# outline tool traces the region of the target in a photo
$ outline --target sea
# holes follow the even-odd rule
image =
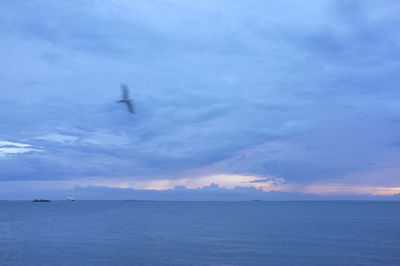
[[[277,202],[271,201],[225,202],[162,202],[140,201],[57,201],[38,203],[27,201],[0,201],[0,266],[44,266],[48,265],[61,266],[109,265],[113,266],[126,265],[324,265],[400,265],[400,201],[297,201]]]

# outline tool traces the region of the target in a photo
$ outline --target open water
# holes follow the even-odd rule
[[[74,202],[58,201],[47,203],[36,203],[25,201],[0,201],[0,266],[91,265],[295,265],[400,265],[400,202],[316,202],[312,201],[298,202],[146,202],[124,201],[78,201]]]

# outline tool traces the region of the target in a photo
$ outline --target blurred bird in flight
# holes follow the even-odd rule
[[[125,84],[121,84],[122,94],[122,99],[117,102],[121,103],[125,103],[127,106],[129,112],[135,114],[134,107],[130,98],[129,100],[129,90],[127,85]]]

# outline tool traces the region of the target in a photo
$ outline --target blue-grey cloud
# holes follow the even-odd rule
[[[398,165],[399,154],[399,93],[400,34],[398,13],[400,5],[391,1],[374,2],[356,1],[321,1],[313,6],[299,1],[296,10],[292,1],[252,1],[247,3],[184,1],[153,2],[127,1],[115,2],[82,0],[65,3],[47,1],[13,2],[7,1],[0,4],[0,30],[2,34],[0,72],[2,98],[0,102],[0,141],[27,143],[34,150],[24,153],[7,154],[0,158],[0,180],[47,180],[121,177],[155,179],[163,176],[172,179],[190,173],[202,172],[233,173],[281,177],[290,182],[304,183],[339,178],[354,172],[367,171]],[[120,96],[119,82],[129,83],[137,115],[129,115],[123,106],[116,104]]]

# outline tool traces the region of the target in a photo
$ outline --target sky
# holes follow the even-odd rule
[[[369,1],[252,0],[248,1],[172,0],[159,1],[103,0],[65,0],[0,1],[0,199],[30,199],[34,197],[97,199],[229,200],[260,199],[400,199],[400,3],[391,0]],[[121,98],[120,83],[128,84],[136,113],[128,113],[125,105],[116,102]]]

